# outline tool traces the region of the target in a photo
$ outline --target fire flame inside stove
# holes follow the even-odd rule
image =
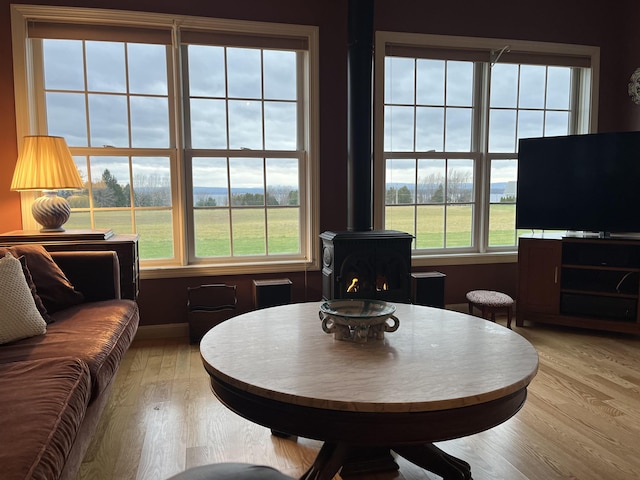
[[[376,279],[376,290],[379,291],[387,291],[388,289],[388,285],[387,281],[386,276],[382,275],[378,275]]]
[[[385,276],[379,275],[376,280],[376,291],[388,291],[388,284]],[[347,289],[347,293],[353,293],[358,292],[359,288],[359,281],[358,277],[354,277],[351,282]]]

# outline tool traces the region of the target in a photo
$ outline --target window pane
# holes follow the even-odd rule
[[[491,159],[490,184],[489,236],[489,246],[516,246],[515,217],[515,211],[517,171],[517,160],[499,160]]]
[[[516,207],[515,204],[498,204],[490,204],[489,221],[490,221],[489,230],[489,246],[516,246],[515,211]]]
[[[471,160],[449,160],[447,168],[447,196],[446,201],[450,203],[468,203],[474,201],[474,162]]]
[[[386,204],[390,205],[399,204],[414,203],[414,193],[413,186],[415,185],[416,173],[415,160],[407,160],[389,159],[386,164]]]
[[[413,117],[414,107],[385,106],[385,151],[411,151],[414,147],[413,142],[414,122]]]
[[[262,94],[261,79],[262,79],[260,50],[256,49],[236,48],[227,48],[228,96],[235,98],[251,98],[256,99],[261,98]]]
[[[521,76],[520,84],[519,103],[519,108],[544,108],[545,102],[545,93],[546,67],[542,66],[522,65],[520,74]]]
[[[229,148],[234,149],[254,149],[258,150],[262,149],[262,106],[261,102],[253,101],[229,101]]]
[[[296,53],[291,51],[281,51],[265,50],[263,54],[264,66],[264,97],[268,99],[289,100],[296,100],[297,96],[296,79]]]
[[[569,131],[569,112],[564,112],[546,111],[545,136],[558,136],[567,135]]]
[[[227,147],[226,108],[224,100],[191,99],[190,104],[190,120],[191,148],[198,149],[213,148],[223,149]]]
[[[140,237],[140,256],[145,259],[155,259],[174,258],[173,237],[172,212],[169,210],[136,210],[135,214],[136,224],[136,230]]]
[[[69,204],[72,209],[86,208],[90,208],[88,192],[87,190],[77,190],[75,191],[67,191],[68,195],[58,195],[63,196],[67,199]],[[86,226],[80,228],[90,228],[90,217],[89,222]],[[65,223],[65,228],[72,228],[67,223]],[[73,215],[76,215],[75,211]]]
[[[517,106],[518,89],[518,65],[497,63],[491,67],[491,80],[490,103],[491,107],[514,108]]]
[[[63,226],[68,230],[91,229],[91,219],[90,212],[86,211],[73,211],[68,221]],[[72,201],[73,196],[67,198],[71,207],[72,208],[76,208]],[[106,228],[112,228],[111,226]]]
[[[82,42],[77,40],[58,40],[46,39],[42,42],[43,46],[44,66],[44,83],[46,89],[65,90],[84,90],[84,66],[82,46]]]
[[[433,205],[429,206],[419,206],[417,210],[417,232],[415,242],[416,248],[420,249],[439,248],[444,248],[445,230],[445,207],[442,205]]]
[[[525,110],[521,110],[518,115],[518,139],[525,138],[534,138],[543,136],[544,118],[544,111],[540,110],[533,111]]]
[[[468,152],[471,150],[472,117],[472,113],[471,109],[455,108],[448,108],[446,111],[446,123],[445,146],[445,151]]]
[[[300,253],[300,237],[299,208],[269,208],[267,211],[268,246],[270,255],[279,254],[295,254]]]
[[[125,44],[120,42],[86,41],[86,63],[88,91],[103,92],[126,93],[127,89],[126,85],[125,62]]]
[[[415,226],[415,221],[414,216],[415,208],[411,205],[404,206],[395,206],[387,207],[385,211],[385,229],[396,230],[414,234]]]
[[[195,248],[197,257],[227,257],[231,255],[231,239],[229,219],[229,210],[225,209],[204,209],[199,208],[194,210]]]
[[[127,52],[128,54],[129,88],[131,93],[164,95],[168,95],[166,57],[167,53],[167,47],[162,45],[138,44],[128,44]]]
[[[169,128],[168,99],[165,97],[145,97],[133,96],[130,98],[131,112],[131,125],[132,147],[137,148],[165,148],[169,147]]]
[[[124,148],[129,147],[128,113],[127,106],[126,97],[121,95],[99,95],[89,95],[89,117],[91,136],[91,146],[96,147],[110,146]]]
[[[490,183],[490,202],[494,203],[505,202],[515,202],[517,174],[517,160],[498,160],[491,160]]]
[[[81,94],[48,92],[46,95],[46,108],[48,131],[49,135],[61,136],[65,138],[69,146],[75,146],[79,147],[88,146],[87,131],[87,122],[85,106],[85,97]]]
[[[129,175],[129,162],[127,157],[91,157],[91,182],[93,202],[94,208],[130,207]]]
[[[225,69],[224,48],[213,46],[189,45],[188,50],[189,80],[189,92],[191,96],[225,97]]]
[[[244,209],[233,209],[231,213],[233,234],[233,255],[266,255],[265,220],[265,213],[263,209],[249,208]]]
[[[265,148],[276,150],[295,150],[297,139],[297,127],[296,104],[291,102],[265,102],[264,106],[265,112]]]
[[[295,159],[267,159],[266,164],[266,173],[267,195],[268,198],[267,205],[294,206],[299,205],[299,182],[298,161]]]
[[[417,93],[416,104],[444,106],[445,90],[445,62],[440,60],[427,60],[419,59],[417,62]]]
[[[432,107],[418,107],[416,113],[416,151],[443,151],[444,147],[444,108]]]
[[[111,229],[118,234],[133,234],[131,210],[98,210],[94,212],[94,217],[95,227],[99,229]]]
[[[172,203],[171,197],[170,168],[170,160],[166,157],[132,157],[132,164],[134,200],[135,207],[171,207]]]
[[[516,110],[498,110],[492,109],[490,113],[489,142],[489,151],[494,152],[515,152],[516,128]]]
[[[227,183],[228,174],[227,165],[227,160],[224,158],[193,158],[192,163],[193,207],[229,206],[229,201]]]
[[[447,61],[446,97],[448,106],[472,106],[473,98],[473,62]]]
[[[229,161],[231,193],[231,206],[265,206],[264,189],[263,159],[257,158],[233,158]]]
[[[444,203],[445,199],[444,188],[445,184],[446,166],[445,160],[429,160],[421,159],[418,164],[418,176],[417,203],[428,204],[436,203],[437,204]]]
[[[396,104],[413,104],[415,96],[414,92],[415,62],[413,59],[394,57],[387,57],[385,60],[385,102]]]
[[[446,207],[446,248],[456,247],[456,248],[473,246],[472,245],[473,206],[467,205],[456,205]]]
[[[548,70],[547,97],[547,108],[552,109],[569,109],[570,105],[571,75],[571,69],[566,67],[549,67]]]
[[[58,195],[66,197],[69,204],[72,209],[86,208],[90,208],[89,186],[88,163],[88,157],[82,156],[74,156],[74,163],[75,163],[82,180],[84,188],[76,190],[64,191]],[[87,218],[88,224],[84,227],[76,227],[79,228],[91,228],[91,219],[89,215]],[[68,226],[67,228],[77,228]],[[69,225],[68,221],[65,225]]]

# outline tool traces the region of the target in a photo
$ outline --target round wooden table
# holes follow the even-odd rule
[[[318,313],[321,301],[266,308],[237,316],[213,328],[202,339],[200,346],[203,363],[211,378],[212,390],[224,405],[244,417],[277,432],[320,440],[324,443],[314,463],[301,479],[330,480],[345,465],[372,465],[377,461],[353,463],[354,459],[373,458],[368,452],[392,451],[410,461],[449,480],[471,479],[470,465],[441,451],[432,443],[477,433],[496,426],[514,415],[524,404],[528,385],[537,372],[538,356],[532,345],[518,334],[497,324],[461,313],[428,307],[398,303],[395,315],[400,321],[398,331],[385,333],[382,340],[369,338],[365,343],[338,340],[323,331]]]

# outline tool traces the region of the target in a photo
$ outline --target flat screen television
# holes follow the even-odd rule
[[[640,233],[640,132],[619,132],[521,139],[519,143],[517,186],[516,228],[521,229],[582,231],[606,236],[617,233]]]

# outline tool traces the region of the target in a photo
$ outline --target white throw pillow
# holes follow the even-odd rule
[[[33,336],[44,334],[46,330],[46,324],[37,308],[19,261],[8,252],[5,257],[0,258],[0,344],[6,343]]]

